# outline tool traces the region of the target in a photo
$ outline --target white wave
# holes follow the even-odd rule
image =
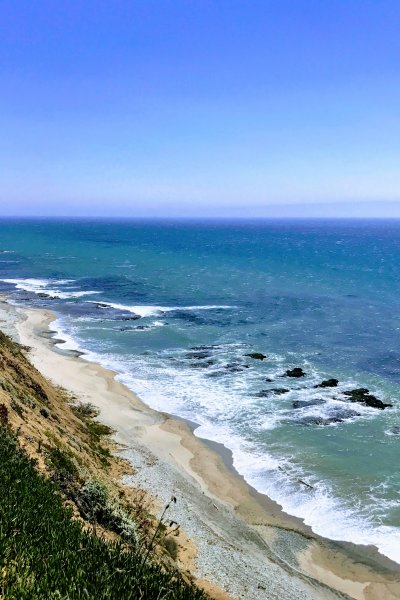
[[[57,340],[55,345],[63,350],[80,352],[85,353],[85,350],[81,346],[79,341],[68,333],[66,331],[63,323],[61,319],[57,319],[50,324],[51,330],[55,332],[52,337]]]
[[[47,280],[33,278],[19,279],[5,279],[1,279],[1,281],[15,285],[17,290],[18,289],[26,291],[30,291],[36,293],[39,291],[43,291],[44,288],[48,285],[49,281]]]
[[[48,289],[43,292],[53,298],[63,299],[76,298],[102,293],[99,291],[75,291],[67,292],[55,289],[56,290],[48,290]]]
[[[270,470],[270,458],[245,454],[237,448],[233,448],[234,467],[243,475],[247,482],[260,492],[267,495],[280,504],[285,512],[304,520],[305,524],[310,526],[315,533],[330,539],[338,541],[346,541],[362,545],[375,545],[381,553],[396,562],[400,563],[399,529],[395,527],[379,525],[372,522],[367,513],[359,515],[357,510],[337,498],[327,482],[317,482],[304,475],[300,472],[296,473],[282,468],[278,472]],[[301,484],[303,480],[307,485]],[[311,485],[312,489],[306,486]]]
[[[398,437],[400,440],[400,428],[395,428],[391,429],[388,429],[384,431],[385,435],[390,436]]]
[[[46,294],[48,297],[62,299],[76,298],[101,293],[98,291],[94,291],[62,290],[56,287],[50,287],[53,286],[68,285],[74,283],[75,280],[64,279],[54,280],[31,278],[27,278],[23,279],[0,279],[1,281],[15,285],[16,289],[25,291],[36,294]]]
[[[235,307],[224,305],[216,305],[194,306],[176,306],[170,307],[166,306],[146,305],[135,305],[133,306],[116,303],[102,301],[100,304],[119,310],[127,312],[130,312],[143,318],[146,317],[159,315],[166,312],[178,311],[192,311],[205,310],[226,309],[230,309]],[[96,301],[87,301],[91,303]]]
[[[152,408],[181,416],[199,424],[195,436],[221,443],[232,452],[234,466],[249,484],[281,505],[285,512],[300,518],[318,534],[333,540],[346,541],[363,545],[375,545],[382,554],[400,564],[399,528],[374,524],[365,507],[357,509],[335,496],[334,492],[329,483],[319,481],[296,465],[289,458],[280,459],[244,439],[231,425],[239,409],[249,413],[254,407],[254,398],[241,398],[238,404],[236,394],[240,389],[240,378],[227,389],[216,380],[205,385],[204,377],[196,371],[170,368],[168,373],[157,369],[149,357],[134,357],[127,361],[116,355],[83,350],[81,343],[67,333],[62,322],[58,319],[51,326],[64,341],[57,345],[63,349],[85,352],[84,360],[97,362],[119,374],[116,378],[138,394]],[[315,390],[319,394],[329,394],[326,390]],[[254,412],[254,426],[260,426]],[[271,421],[275,421],[275,416],[271,414]]]

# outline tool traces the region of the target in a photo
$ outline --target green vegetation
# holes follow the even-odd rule
[[[72,458],[69,453],[65,450],[59,447],[51,447],[47,452],[49,461],[53,467],[56,473],[63,474],[68,474],[75,478],[79,477],[78,476],[78,470]]]
[[[80,403],[70,406],[75,415],[81,420],[84,425],[84,431],[89,437],[89,444],[91,448],[97,455],[104,466],[108,466],[111,455],[110,451],[102,443],[102,438],[110,435],[114,432],[110,427],[106,425],[94,420],[99,414],[99,410],[90,403],[78,402]]]
[[[13,341],[11,337],[7,335],[2,331],[0,331],[0,346],[5,347],[15,356],[20,355],[22,351],[27,351],[30,349],[26,346],[24,346]]]
[[[72,518],[72,510],[66,507],[55,483],[46,479],[37,472],[34,461],[26,456],[3,423],[0,427],[0,597],[6,600],[123,600],[149,599],[205,600],[207,596],[203,592],[184,580],[176,570],[157,564],[151,547],[145,548],[116,541],[106,541]],[[80,490],[83,499],[94,508],[97,519],[103,510],[109,511],[109,500],[105,491],[98,483],[90,482]],[[74,470],[66,455],[53,449],[50,458],[64,473]]]

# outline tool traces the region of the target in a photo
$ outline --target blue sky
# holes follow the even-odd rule
[[[380,0],[132,0],[128,1],[2,0],[0,7],[0,214],[61,215],[197,216],[325,216],[400,216],[400,2]]]

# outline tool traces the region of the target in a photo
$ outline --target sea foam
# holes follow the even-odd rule
[[[143,318],[151,316],[159,315],[163,313],[177,311],[188,311],[211,310],[216,310],[221,309],[225,310],[233,308],[232,306],[222,305],[189,306],[173,306],[141,305],[127,305],[116,303],[101,301],[101,305],[107,306],[114,309],[135,314]],[[96,301],[87,301],[91,303]]]
[[[14,285],[15,285],[16,289],[36,294],[46,294],[49,298],[68,299],[77,298],[100,293],[99,291],[86,291],[70,289],[75,280],[63,279],[54,280],[46,279],[28,278],[22,279],[1,279],[0,281]],[[68,286],[66,290],[59,289],[59,287],[64,285]]]
[[[265,415],[258,414],[250,397],[244,398],[238,394],[244,384],[238,379],[232,381],[229,389],[218,380],[213,380],[205,385],[203,374],[195,370],[168,367],[168,374],[148,357],[139,356],[125,361],[115,354],[87,350],[75,331],[60,318],[51,324],[57,339],[63,339],[56,344],[62,349],[82,352],[84,360],[96,362],[117,373],[116,379],[138,394],[152,408],[195,421],[198,425],[194,432],[197,437],[220,443],[232,452],[233,465],[249,484],[281,505],[285,512],[300,518],[318,534],[331,539],[365,545],[375,545],[382,554],[395,561],[400,563],[399,533],[397,528],[374,524],[365,511],[358,514],[356,510],[337,497],[329,483],[316,480],[315,476],[305,471],[290,458],[276,457],[240,435],[230,424],[237,416],[239,409],[249,414],[253,411],[254,427],[275,427],[287,413],[284,409],[270,414],[268,420]],[[176,310],[171,307],[152,306],[140,307],[135,306],[131,309],[145,308],[141,316],[149,316],[167,309]],[[216,350],[223,356],[225,351],[242,352],[241,344],[219,345]],[[376,413],[367,407],[359,407],[363,417],[368,417]],[[337,400],[327,400],[327,405],[320,410],[328,413]],[[330,391],[318,390],[319,395]],[[313,407],[314,411],[322,407]],[[321,378],[315,375],[315,380]]]

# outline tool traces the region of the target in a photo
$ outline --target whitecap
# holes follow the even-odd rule
[[[93,290],[87,291],[71,290],[71,285],[76,281],[69,279],[60,279],[56,280],[33,278],[7,279],[0,279],[0,281],[14,285],[15,285],[16,289],[36,294],[45,294],[52,298],[64,299],[77,298],[100,293],[102,292]],[[62,286],[67,285],[67,290],[62,290],[57,287],[51,287],[54,286]]]
[[[146,305],[127,305],[116,303],[102,301],[100,304],[118,310],[132,313],[143,318],[151,316],[159,315],[166,312],[179,311],[188,311],[211,310],[223,309],[227,310],[235,307],[225,305],[183,306],[174,306],[170,307],[168,306]],[[91,303],[96,301],[87,301]]]
[[[166,353],[162,367],[151,356],[142,357],[138,356],[127,359],[108,353],[99,353],[83,350],[82,343],[65,332],[63,323],[58,321],[51,325],[63,341],[57,345],[63,349],[85,352],[84,359],[97,362],[118,373],[117,378],[140,396],[144,401],[157,410],[166,411],[194,421],[200,425],[195,431],[196,436],[221,443],[232,452],[233,465],[249,484],[261,493],[265,494],[280,504],[284,511],[300,518],[318,534],[334,540],[350,541],[356,544],[375,545],[383,555],[400,563],[399,529],[391,526],[384,526],[373,522],[372,516],[361,508],[357,510],[346,500],[338,498],[332,486],[321,481],[298,465],[292,457],[282,459],[244,439],[232,425],[237,416],[238,409],[248,412],[252,407],[253,397],[237,396],[242,390],[240,380],[235,380],[227,387],[215,380],[206,384],[202,374],[189,369],[182,370],[182,362],[178,368],[166,367],[172,355]],[[330,390],[294,390],[300,396],[309,397],[310,393],[324,396],[327,402],[323,411],[329,411],[343,402],[329,398]],[[273,427],[276,422],[277,414],[266,415],[264,411],[261,423],[257,423],[258,414],[254,412],[255,426]],[[356,407],[365,416],[376,413],[367,407]],[[218,347],[219,352],[233,350],[235,345]],[[151,306],[152,310],[166,308]]]

